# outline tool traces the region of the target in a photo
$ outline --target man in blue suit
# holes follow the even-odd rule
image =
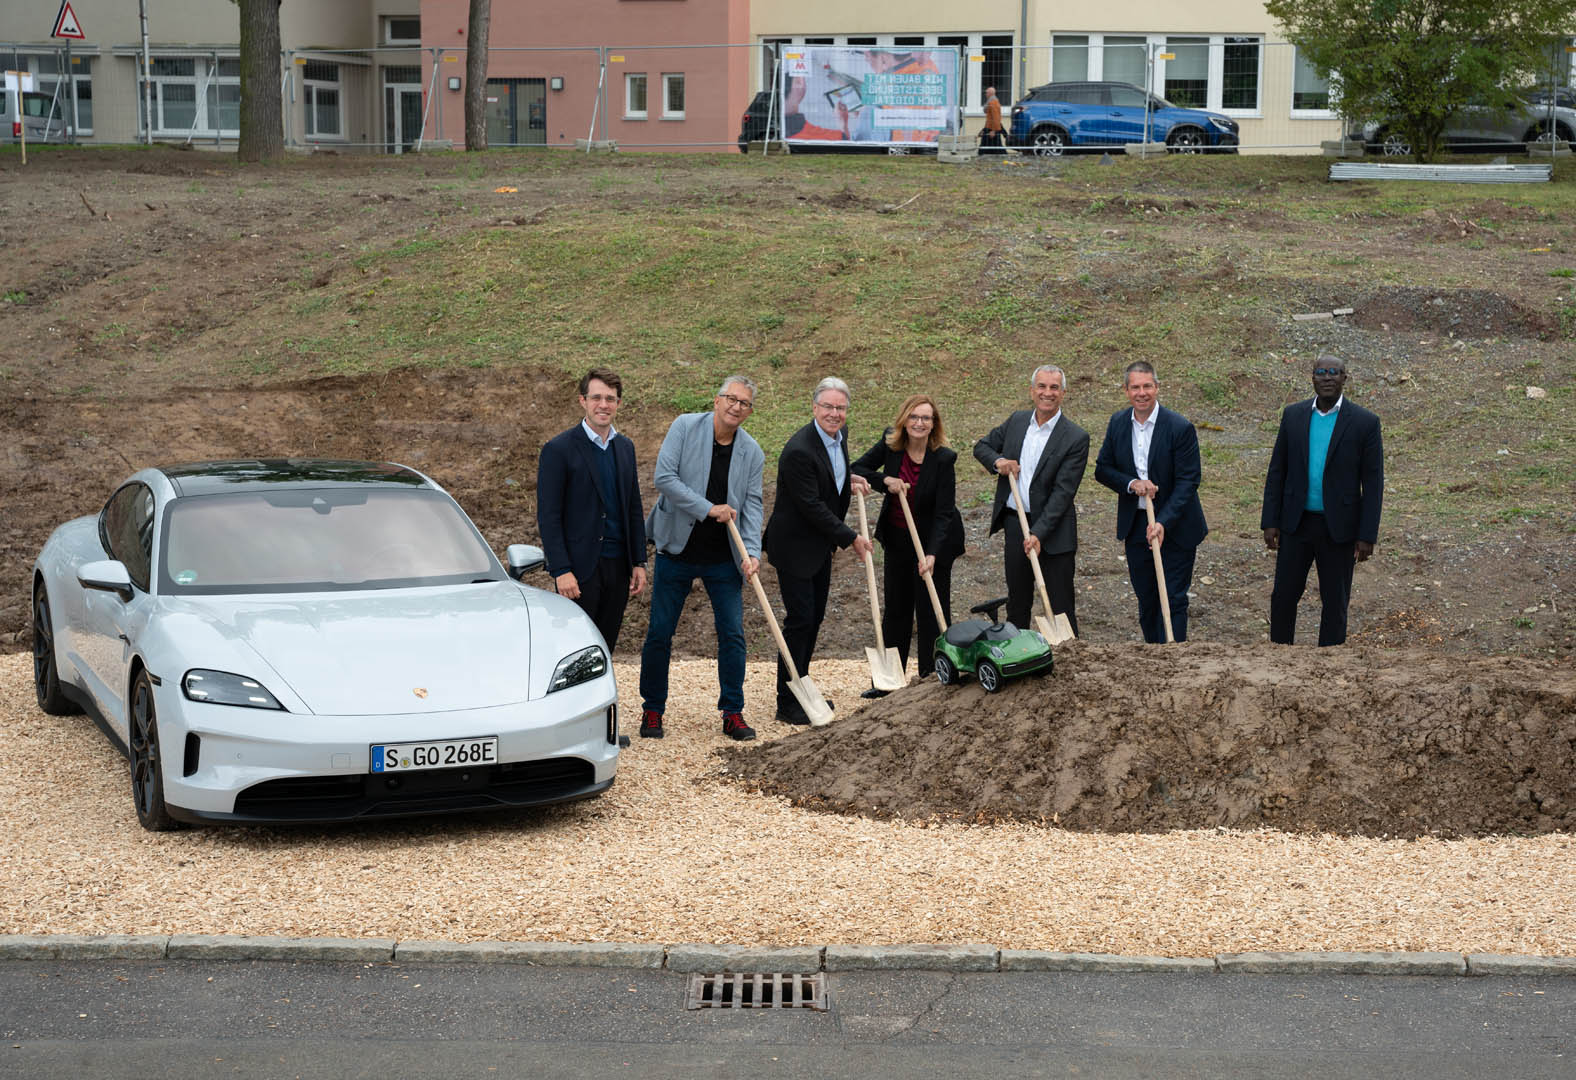
[[[1380,421],[1375,414],[1343,398],[1347,372],[1344,360],[1328,353],[1317,358],[1311,375],[1315,397],[1284,409],[1265,484],[1261,521],[1265,543],[1277,556],[1270,616],[1271,642],[1290,644],[1294,641],[1297,610],[1311,565],[1317,565],[1321,606],[1319,646],[1340,645],[1346,641],[1348,605],[1355,561],[1367,561],[1376,544],[1383,492],[1383,457]]]
[[[596,368],[581,378],[578,389],[584,420],[546,443],[540,455],[537,483],[538,525],[549,571],[560,594],[576,601],[590,616],[605,639],[610,653],[615,648],[627,601],[645,588],[646,537],[633,442],[613,429],[613,421],[621,401],[622,381],[611,370]]]
[[[1127,366],[1123,386],[1132,406],[1112,415],[1096,463],[1096,480],[1119,493],[1116,536],[1125,542],[1129,577],[1138,600],[1140,624],[1146,643],[1164,643],[1165,637],[1159,590],[1154,572],[1151,541],[1159,539],[1174,640],[1186,641],[1190,589],[1197,548],[1209,532],[1197,493],[1201,477],[1200,453],[1195,428],[1185,417],[1158,404],[1158,383],[1153,366],[1141,360]],[[1148,525],[1144,499],[1153,500],[1155,525]]]

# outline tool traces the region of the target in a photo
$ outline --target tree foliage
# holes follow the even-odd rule
[[[237,0],[240,18],[239,49],[240,91],[238,158],[243,162],[275,161],[283,157],[284,147],[280,59],[282,50],[279,12],[281,0]]]
[[[487,149],[487,140],[485,102],[488,47],[490,32],[490,0],[469,0],[465,101],[465,147],[467,151]]]
[[[1342,114],[1353,120],[1380,120],[1408,136],[1418,161],[1432,160],[1439,152],[1442,133],[1455,110],[1469,104],[1508,106],[1514,87],[1548,78],[1552,45],[1576,31],[1576,0],[1267,0],[1266,9],[1319,74],[1330,80]]]

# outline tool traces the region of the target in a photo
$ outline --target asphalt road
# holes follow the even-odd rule
[[[521,966],[182,961],[130,962],[0,962],[0,1076],[9,1078],[370,1077],[606,1076],[887,1078],[923,1075],[1268,1078],[1561,1078],[1576,1078],[1576,979],[1563,978],[872,972],[828,973],[828,1012],[684,1009],[687,976],[667,971],[533,968]]]

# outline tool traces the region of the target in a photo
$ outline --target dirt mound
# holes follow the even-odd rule
[[[1153,831],[1217,826],[1401,837],[1538,833],[1576,829],[1576,675],[1552,664],[1504,658],[1465,659],[1414,651],[1228,646],[1196,643],[1166,649],[1077,645],[1059,650],[1054,675],[1010,683],[998,694],[925,682],[901,690],[834,724],[761,746],[723,750],[729,771],[748,785],[811,807],[882,817],[1031,821],[1086,831]]]
[[[1354,303],[1353,322],[1366,329],[1407,332],[1424,331],[1461,338],[1509,337],[1544,337],[1558,330],[1557,320],[1548,315],[1529,309],[1503,293],[1480,289],[1432,289],[1398,286],[1380,288],[1371,295]]]

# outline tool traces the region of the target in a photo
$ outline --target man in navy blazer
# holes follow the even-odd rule
[[[584,420],[545,443],[540,456],[537,483],[538,525],[549,571],[560,594],[576,601],[591,617],[612,652],[616,644],[628,598],[645,589],[646,538],[633,442],[613,429],[613,421],[621,401],[622,381],[611,370],[596,368],[581,378],[578,389]]]
[[[1202,473],[1196,428],[1183,416],[1158,404],[1158,382],[1152,364],[1137,360],[1126,367],[1123,386],[1132,406],[1112,415],[1096,463],[1096,480],[1119,494],[1116,534],[1126,545],[1125,555],[1131,583],[1138,601],[1140,626],[1146,643],[1165,643],[1164,624],[1150,541],[1159,538],[1174,640],[1186,641],[1190,589],[1197,550],[1209,531],[1197,493]],[[1152,499],[1156,523],[1150,527],[1142,499]]]
[[[1284,409],[1265,484],[1261,522],[1265,544],[1277,554],[1270,618],[1271,642],[1291,644],[1294,640],[1297,611],[1311,565],[1317,565],[1321,606],[1319,646],[1338,645],[1346,641],[1348,605],[1355,561],[1367,561],[1377,540],[1383,489],[1383,457],[1380,421],[1375,414],[1343,398],[1347,372],[1344,360],[1328,353],[1315,360],[1311,378],[1315,396]]]
[[[853,531],[844,521],[854,489],[869,494],[868,482],[852,472],[847,447],[846,419],[851,395],[845,382],[830,376],[820,381],[812,396],[813,421],[792,434],[779,456],[776,497],[763,540],[768,561],[776,571],[786,614],[782,627],[783,637],[801,677],[807,674],[828,600],[833,550],[853,546],[861,558],[873,549],[871,542]],[[794,725],[808,724],[808,718],[788,688],[789,670],[779,657],[777,684],[777,720]]]
[[[1056,614],[1065,614],[1076,636],[1077,624],[1074,578],[1078,542],[1075,497],[1086,470],[1090,441],[1087,432],[1062,413],[1061,407],[1066,388],[1066,373],[1054,365],[1041,365],[1030,376],[1030,395],[1034,408],[1012,412],[1008,419],[976,443],[972,453],[988,472],[998,475],[989,534],[1005,529],[1005,574],[1008,593],[1007,620],[1021,628],[1028,628],[1034,602],[1034,581],[1030,557],[1039,559],[1050,602]],[[1008,476],[1015,473],[1026,500],[1030,536],[1023,536]]]

